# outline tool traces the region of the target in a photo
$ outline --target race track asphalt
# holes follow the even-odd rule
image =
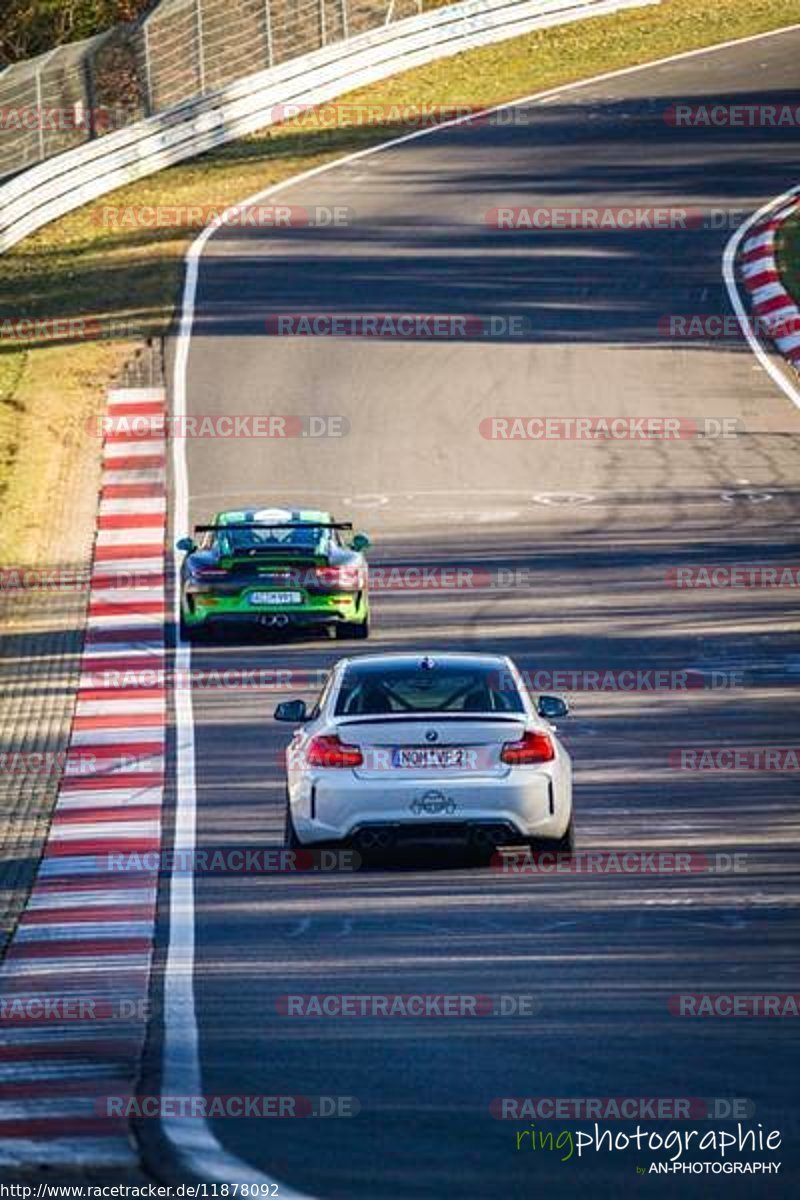
[[[797,563],[799,415],[738,338],[670,339],[659,320],[670,314],[730,314],[720,268],[724,246],[738,220],[797,181],[798,129],[676,129],[663,116],[670,103],[800,102],[800,33],[789,33],[580,86],[482,122],[437,132],[330,171],[280,194],[291,205],[348,206],[351,223],[337,228],[229,229],[211,238],[202,260],[187,379],[189,414],[329,414],[348,418],[344,438],[186,439],[192,521],[247,502],[322,506],[370,532],[373,563],[511,569],[489,588],[375,593],[371,649],[481,648],[508,652],[528,671],[700,671],[702,688],[629,692],[568,689],[575,710],[560,730],[574,758],[576,823],[581,850],[675,850],[746,855],[737,874],[514,877],[440,858],[352,875],[198,876],[196,991],[205,1092],[357,1096],[362,1111],[352,1119],[214,1122],[216,1137],[247,1163],[318,1197],[383,1200],[544,1195],[614,1197],[642,1186],[635,1171],[664,1155],[516,1150],[516,1134],[531,1123],[493,1119],[494,1097],[741,1097],[755,1106],[751,1125],[782,1131],[779,1178],[672,1175],[657,1179],[660,1196],[795,1196],[798,1187],[797,1032],[792,1020],[676,1018],[667,1003],[678,992],[791,992],[797,985],[796,773],[692,772],[670,766],[670,752],[684,747],[797,745],[800,651],[794,595],[786,589],[674,590],[666,573],[684,565]],[[278,846],[283,832],[285,728],[270,718],[276,700],[314,692],[303,682],[294,690],[196,687],[198,846]],[[502,1019],[300,1019],[280,1015],[280,995],[322,992],[532,995],[535,1015]],[[736,418],[737,437],[654,441],[487,441],[478,430],[483,418],[506,415]],[[523,335],[439,340],[269,336],[266,324],[283,314],[411,313],[523,319]],[[726,228],[494,230],[484,216],[496,205],[685,207],[729,215]],[[321,639],[253,639],[226,640],[192,652],[195,671],[287,671],[312,681],[348,647]],[[708,1117],[647,1127],[731,1128]],[[568,1118],[536,1122],[540,1131],[591,1128]],[[636,1121],[603,1121],[603,1128],[631,1133]]]

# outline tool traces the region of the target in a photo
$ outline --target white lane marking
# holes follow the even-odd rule
[[[138,888],[116,888],[112,890],[91,888],[51,893],[35,892],[30,897],[26,911],[42,910],[67,911],[72,908],[101,908],[111,906],[148,906],[154,903],[156,898],[156,889]]]
[[[744,245],[744,252],[749,253],[757,249],[771,250],[774,242],[774,231],[769,230],[747,240]]]
[[[94,745],[124,744],[137,743],[144,740],[164,743],[165,739],[164,731],[159,726],[131,728],[126,726],[118,728],[103,728],[72,731],[71,745],[75,747],[84,747]],[[120,715],[120,721],[124,720]],[[85,686],[82,681],[81,687]]]
[[[120,405],[137,405],[163,403],[165,398],[165,389],[160,386],[149,388],[140,387],[132,388],[111,388],[107,393],[107,404],[112,407]]]
[[[145,699],[132,699],[110,695],[102,700],[79,700],[75,710],[76,716],[91,716],[117,714],[131,716],[137,714],[163,714],[165,710],[165,699],[161,698]]]
[[[768,502],[774,499],[773,493],[767,492],[754,492],[750,491],[732,492],[728,491],[720,494],[720,499],[726,503],[732,504],[744,501],[745,503],[758,504]]]
[[[31,1162],[46,1166],[51,1165],[65,1168],[72,1164],[83,1167],[89,1162],[99,1167],[122,1167],[133,1168],[138,1165],[138,1158],[125,1136],[113,1137],[87,1137],[71,1135],[65,1138],[54,1137],[46,1139],[3,1138],[0,1142],[0,1165],[10,1167],[29,1168]]]
[[[592,494],[582,493],[560,492],[558,493],[541,493],[531,496],[532,501],[536,503],[553,506],[578,506],[592,504],[598,498]]]
[[[68,790],[65,794],[64,812],[77,813],[96,808],[109,809],[118,809],[120,818],[124,818],[127,809],[157,806],[161,788],[157,787],[142,789],[133,789],[125,787],[108,789],[94,788],[83,789],[79,788]],[[127,812],[131,819],[136,819],[136,813]]]
[[[100,515],[132,513],[136,514],[147,513],[160,513],[166,511],[166,501],[164,497],[157,496],[153,497],[127,497],[102,499],[99,506]]]
[[[93,854],[89,855],[64,855],[43,859],[39,868],[39,875],[44,879],[52,880],[77,876],[87,876],[98,875],[105,876],[118,874],[121,883],[126,880],[126,871],[118,869],[110,864],[108,854]],[[134,860],[129,869],[138,876],[144,875],[149,879],[157,868],[158,862],[152,867],[148,868],[149,853],[135,853],[131,856]],[[91,879],[87,877],[87,885],[91,886]],[[156,860],[159,856],[153,855]]]
[[[112,843],[112,849],[115,840],[128,837],[145,837],[157,839],[161,821],[157,818],[149,821],[127,821],[95,822],[85,821],[63,824],[52,824],[49,835],[53,842],[65,843],[89,838],[93,840]]]
[[[147,483],[161,485],[165,483],[164,471],[162,467],[130,467],[128,468],[117,468],[107,469],[103,475],[103,481],[105,485],[125,485],[137,483]]]
[[[83,940],[88,939],[101,940],[123,938],[149,938],[152,932],[152,920],[132,921],[134,920],[116,921],[106,919],[96,922],[78,922],[62,921],[26,923],[20,924],[17,929],[16,939],[21,942],[45,942],[55,940]]]
[[[773,299],[788,296],[785,289],[780,282],[772,282],[755,289],[751,294],[752,305],[756,308],[767,301]]]
[[[569,86],[532,94],[395,138],[311,169],[231,205],[198,235],[185,254],[186,269],[173,375],[173,418],[180,419],[187,414],[187,367],[195,310],[200,257],[211,236],[226,223],[227,213],[254,204],[322,174],[411,141],[525,104],[540,103],[593,84],[799,30],[800,24],[793,25],[597,75]],[[201,1094],[201,1075],[198,1029],[193,980],[195,936],[193,874],[173,868],[170,885],[168,945],[164,989],[164,1033],[162,1055],[162,1092],[166,1094]],[[205,1120],[165,1117],[161,1126],[184,1166],[205,1178],[227,1182],[265,1183],[273,1186],[275,1181],[224,1149]],[[195,737],[191,689],[176,691],[176,793],[175,848],[193,853],[196,839]],[[189,528],[188,470],[184,439],[172,440],[176,529]],[[176,673],[190,670],[190,645],[179,639],[175,659]],[[282,1200],[314,1200],[307,1196],[280,1185]],[[175,628],[179,623],[179,596],[176,589],[174,600]],[[180,566],[180,553],[173,549],[176,577]]]
[[[159,435],[146,440],[132,442],[117,440],[105,441],[103,455],[105,459],[149,457],[156,454],[165,454],[165,444],[163,436]]]
[[[147,662],[147,657],[164,657],[164,631],[163,624],[153,626],[154,632],[152,636],[148,635],[145,640],[137,631],[137,640],[125,641],[114,640],[104,641],[99,637],[94,640],[85,648],[85,661],[89,662],[93,659],[115,657],[126,658],[133,655],[143,655],[143,662]]]
[[[78,953],[68,955],[40,956],[30,957],[26,955],[6,957],[3,967],[4,975],[12,979],[16,977],[27,981],[29,976],[55,975],[76,982],[81,975],[100,980],[106,978],[113,986],[120,971],[136,971],[145,981],[148,977],[151,950],[132,952],[122,951],[112,954],[104,953],[99,963],[95,946],[88,949],[81,946]]]
[[[357,507],[369,509],[383,507],[389,505],[389,497],[385,495],[376,493],[364,493],[344,498],[343,503],[350,507]]]
[[[726,245],[723,257],[723,276],[730,302],[737,317],[743,334],[759,363],[785,395],[800,409],[800,392],[781,367],[776,364],[750,328],[752,323],[749,312],[743,301],[736,282],[736,263],[741,243],[751,229],[784,205],[800,195],[800,187],[794,187],[763,206],[745,220],[733,234]]]

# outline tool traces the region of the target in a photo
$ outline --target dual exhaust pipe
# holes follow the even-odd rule
[[[371,829],[367,828],[361,830],[358,836],[357,841],[359,847],[364,850],[377,849],[386,849],[390,848],[394,840],[391,831],[384,829]]]
[[[287,614],[282,613],[270,614],[260,617],[260,623],[264,626],[278,628],[285,628],[289,623],[289,618]]]

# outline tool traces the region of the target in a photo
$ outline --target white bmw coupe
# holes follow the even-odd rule
[[[568,714],[564,699],[541,695],[534,704],[513,661],[506,656],[445,652],[420,655],[404,653],[372,654],[342,659],[335,665],[314,708],[307,712],[303,699],[279,703],[274,717],[299,726],[287,750],[286,844],[292,846],[331,846],[347,843],[361,850],[387,849],[405,842],[461,842],[485,854],[500,845],[515,844],[573,852],[571,762],[551,722]]]

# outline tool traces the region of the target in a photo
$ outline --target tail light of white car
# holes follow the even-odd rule
[[[337,735],[320,736],[312,737],[306,748],[306,761],[309,766],[332,768],[350,768],[360,766],[363,762],[362,752],[359,747],[343,743]]]
[[[546,733],[530,731],[526,731],[521,740],[513,742],[507,742],[503,745],[500,756],[502,762],[511,765],[525,765],[552,761],[555,757],[555,748],[552,740]]]

